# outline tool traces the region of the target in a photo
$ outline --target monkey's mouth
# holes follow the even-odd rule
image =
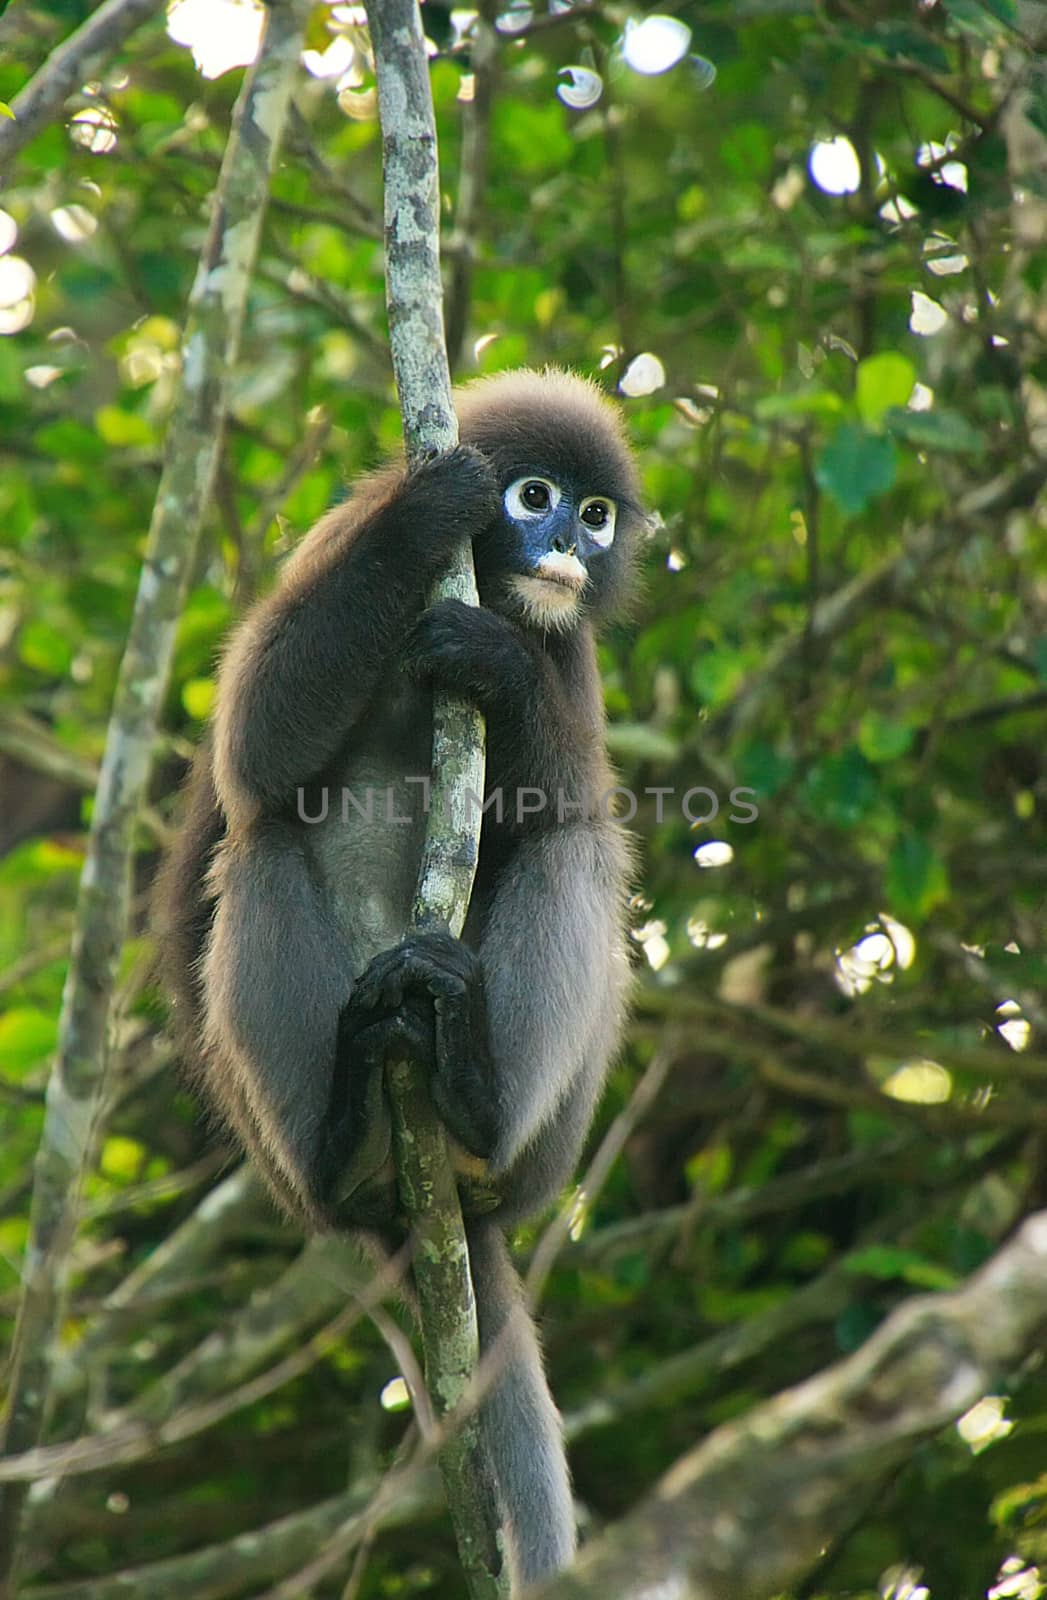
[[[587,583],[587,574],[583,565],[574,554],[549,553],[541,558],[533,570],[533,578],[557,584],[577,595]]]
[[[510,580],[510,590],[521,608],[525,623],[546,631],[565,631],[574,626],[579,616],[579,599],[582,587],[574,576],[535,568],[529,575],[513,575]]]

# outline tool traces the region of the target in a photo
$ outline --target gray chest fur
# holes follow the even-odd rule
[[[374,955],[397,944],[404,935],[412,908],[426,826],[425,799],[431,763],[432,719],[431,694],[405,680],[382,686],[381,707],[359,722],[339,763],[335,764],[321,799],[312,809],[318,820],[306,823],[303,830],[336,918],[358,962],[358,975]]]

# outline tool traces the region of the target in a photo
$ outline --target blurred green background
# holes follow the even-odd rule
[[[637,1016],[593,1138],[622,1106],[658,1042],[672,1041],[670,1077],[556,1270],[542,1308],[552,1385],[569,1419],[600,1397],[613,1421],[578,1428],[571,1459],[591,1528],[621,1512],[704,1432],[854,1348],[905,1293],[957,1283],[1047,1194],[1045,1012],[1047,608],[1047,80],[1043,7],[1018,0],[683,0],[660,22],[620,5],[507,11],[478,61],[468,13],[425,5],[440,133],[450,334],[457,376],[554,361],[597,376],[624,406],[654,519],[639,602],[601,647],[613,754],[638,807]],[[221,69],[251,18],[225,0],[190,2],[141,30],[15,160],[0,196],[0,1311],[9,1336],[91,791],[133,599],[177,371],[180,327],[241,71]],[[317,516],[400,438],[383,317],[379,135],[359,10],[319,4],[253,290],[218,484],[181,630],[138,874],[138,934],[126,951],[110,1112],[76,1253],[53,1438],[98,1431],[125,1407],[160,1406],[161,1378],[217,1330],[235,1338],[250,1299],[283,1282],[302,1242],[257,1199],[212,1231],[175,1288],[151,1295],[128,1276],[194,1224],[223,1158],[177,1078],[147,974],[143,908],[160,825],[211,703],[216,654],[228,623]],[[30,1579],[73,1596],[94,1577],[205,1549],[376,1478],[403,1434],[393,1353],[362,1321],[295,1378],[141,1463],[71,1479],[34,1501]],[[1047,1582],[1047,1381],[1039,1368],[878,1483],[796,1596],[1035,1600]],[[360,1581],[361,1596],[460,1595],[452,1536],[436,1511],[378,1536]],[[86,8],[22,3],[0,21],[0,99],[9,101]],[[257,1578],[208,1588],[185,1568],[157,1573],[150,1593],[256,1594]],[[697,826],[645,788],[717,793],[719,813]],[[332,1311],[285,1322],[255,1363],[270,1367]],[[735,786],[754,791],[757,819],[727,798]]]

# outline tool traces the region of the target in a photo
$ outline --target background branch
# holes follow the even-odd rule
[[[47,1421],[55,1335],[61,1316],[81,1180],[92,1153],[101,1108],[113,986],[128,925],[135,821],[145,793],[181,606],[216,467],[229,379],[237,358],[250,274],[257,253],[269,181],[278,150],[302,43],[301,7],[288,1],[272,4],[259,61],[244,83],[214,199],[212,221],[191,294],[183,342],[180,385],[126,649],[121,663],[80,889],[71,965],[65,989],[57,1055],[50,1078],[45,1122],[36,1159],[30,1228],[3,1429],[4,1450],[16,1455],[36,1446]],[[12,1594],[23,1489],[15,1483],[0,1490],[0,1595]]]
[[[13,119],[0,116],[0,169],[56,117],[68,97],[90,75],[89,68],[95,60],[110,57],[142,23],[163,10],[162,0],[105,0],[67,40],[56,48],[11,104]]]
[[[585,1595],[635,1600],[656,1590],[699,1600],[721,1600],[725,1592],[756,1600],[778,1593],[810,1568],[829,1539],[849,1525],[855,1499],[908,1457],[916,1443],[937,1433],[992,1390],[1002,1371],[1013,1370],[1040,1350],[1047,1331],[1047,1211],[1029,1218],[1014,1239],[963,1287],[954,1293],[914,1298],[899,1307],[855,1354],[722,1428],[677,1462],[638,1508],[582,1554],[576,1567],[539,1591],[546,1600],[580,1600]]]

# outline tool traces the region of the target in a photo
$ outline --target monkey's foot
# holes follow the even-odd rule
[[[479,961],[470,949],[445,931],[413,934],[398,947],[375,957],[360,979],[342,1013],[339,1030],[339,1056],[351,1048],[354,1039],[376,1043],[375,1028],[383,1021],[392,1027],[384,1059],[405,1043],[411,1058],[431,1066],[432,1093],[437,1110],[452,1134],[474,1155],[489,1157],[497,1138],[490,1084],[490,1059],[485,998]],[[430,1051],[423,1050],[424,1030],[428,1022]]]
[[[394,1010],[400,1007],[407,992],[426,994],[434,1000],[462,998],[471,983],[479,981],[479,964],[473,952],[448,932],[436,931],[412,934],[397,947],[374,957],[354,988],[346,1011]]]

